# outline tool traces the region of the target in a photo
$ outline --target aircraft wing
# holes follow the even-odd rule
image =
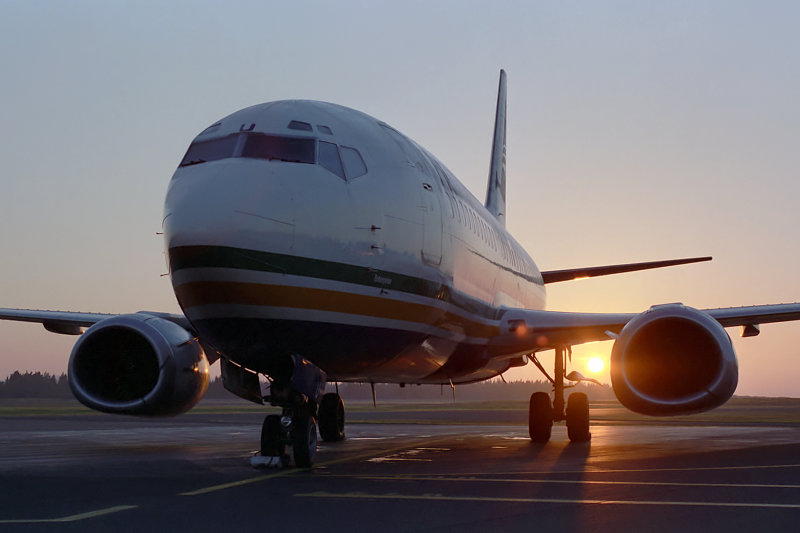
[[[699,257],[680,259],[610,265],[572,269],[545,271],[541,272],[544,284],[615,274],[660,268],[713,260],[711,256],[705,257]]]
[[[628,322],[639,314],[635,313],[579,313],[516,309],[507,309],[500,319],[500,333],[490,341],[489,350],[491,355],[522,354],[551,349],[558,346],[575,345],[590,342],[614,339]],[[753,336],[758,334],[758,325],[768,323],[800,320],[800,303],[783,304],[701,310],[715,319],[724,327],[743,326],[742,336]]]
[[[8,320],[40,323],[49,331],[62,334],[79,335],[83,332],[83,328],[87,328],[100,321],[118,315],[102,313],[89,313],[62,311],[17,309],[0,308],[0,320]],[[182,315],[155,312],[141,311],[139,312],[168,320],[177,324],[192,332],[190,322]]]
[[[800,303],[790,303],[786,304],[766,305],[757,306],[711,309],[705,311],[718,321],[725,327],[738,326],[756,326],[760,324],[800,320]]]

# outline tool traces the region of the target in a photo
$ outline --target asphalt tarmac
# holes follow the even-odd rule
[[[345,442],[321,445],[314,469],[253,470],[248,460],[256,450],[262,415],[258,412],[189,414],[166,421],[86,414],[43,414],[0,417],[0,531],[381,531],[610,531],[685,532],[800,531],[800,426],[594,425],[591,444],[569,444],[564,426],[555,426],[550,444],[532,445],[522,425],[389,424],[377,419],[348,426]],[[451,420],[445,411],[441,422]]]

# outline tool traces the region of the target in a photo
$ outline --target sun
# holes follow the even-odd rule
[[[587,365],[590,371],[597,373],[603,370],[604,366],[604,362],[601,358],[597,357],[591,357],[588,362]]]

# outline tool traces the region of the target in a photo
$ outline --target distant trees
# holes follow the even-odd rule
[[[34,372],[21,373],[16,371],[4,381],[0,381],[0,398],[72,398],[66,374],[57,377],[48,373]],[[455,398],[457,402],[472,401],[527,401],[531,394],[537,391],[551,392],[551,384],[545,381],[515,381],[507,383],[497,380],[472,384],[455,386]],[[449,385],[408,385],[401,387],[396,384],[375,384],[376,396],[379,402],[408,400],[439,401],[452,401],[453,393]],[[339,392],[345,401],[371,401],[372,396],[371,386],[367,383],[339,383]],[[610,387],[600,387],[592,385],[579,385],[574,390],[587,393],[592,401],[613,399],[614,395]],[[217,377],[211,380],[205,398],[230,399],[236,398],[233,394],[224,389],[221,378]],[[327,385],[327,391],[334,391],[334,384]],[[265,386],[264,394],[269,394]]]
[[[552,392],[552,385],[546,381],[520,381],[504,382],[499,379],[470,384],[455,385],[454,392],[449,385],[406,385],[402,388],[397,384],[375,384],[375,390],[377,401],[427,400],[432,402],[443,401],[451,401],[455,397],[456,402],[483,401],[528,401],[532,393],[537,391]],[[339,392],[344,400],[372,400],[372,391],[369,383],[339,383]],[[565,394],[575,391],[585,392],[591,400],[613,399],[614,395],[610,387],[580,384],[575,389],[566,389]],[[333,384],[329,384],[326,391],[334,390]]]
[[[34,372],[21,373],[15,370],[5,381],[0,382],[0,398],[67,398],[72,397],[66,374],[62,374],[57,377],[48,373]]]

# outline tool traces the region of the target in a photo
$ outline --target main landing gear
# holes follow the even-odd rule
[[[588,399],[585,393],[577,392],[570,394],[565,409],[564,394],[564,389],[574,385],[564,385],[566,360],[567,356],[571,356],[571,349],[567,347],[557,347],[555,357],[555,378],[551,378],[535,357],[531,358],[534,363],[553,384],[553,401],[551,405],[550,395],[544,392],[536,392],[531,395],[529,406],[529,434],[532,441],[538,443],[544,443],[550,440],[553,422],[566,421],[568,435],[571,442],[588,442],[591,438],[589,427],[589,410]]]
[[[319,431],[323,440],[327,442],[336,442],[344,439],[345,411],[344,405],[341,396],[337,393],[328,393],[323,396],[318,410],[319,420]]]
[[[294,368],[290,380],[276,380],[271,383],[270,394],[266,399],[272,405],[282,407],[282,414],[269,414],[263,422],[261,436],[261,454],[252,459],[253,466],[284,467],[294,464],[297,468],[308,468],[312,466],[317,450],[317,421],[319,421],[319,432],[325,442],[342,440],[344,436],[344,404],[338,393],[322,394],[327,377],[324,372],[306,360],[296,356],[294,362]]]

